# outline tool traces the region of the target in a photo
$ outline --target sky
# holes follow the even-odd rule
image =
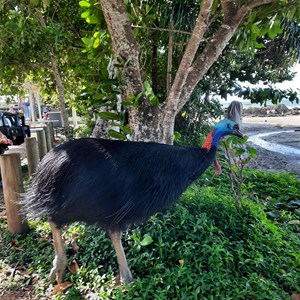
[[[297,73],[292,81],[283,81],[285,82],[275,84],[275,87],[279,89],[285,90],[286,89],[292,89],[296,91],[298,88],[298,94],[300,94],[300,64],[297,64],[292,71]],[[220,98],[219,100],[222,105],[228,106],[231,101],[236,100],[243,102],[249,102],[249,100],[245,100],[234,95],[232,96],[228,95],[227,100]],[[240,83],[242,87],[246,87],[248,86],[253,88],[258,87],[262,87],[260,88],[267,87],[261,82],[255,85],[252,85],[248,83]]]
[[[287,81],[280,83],[276,84],[276,87],[280,89],[288,89],[286,88],[298,89],[296,88],[300,89],[300,64],[297,64],[293,70],[294,72],[298,72],[292,81]]]

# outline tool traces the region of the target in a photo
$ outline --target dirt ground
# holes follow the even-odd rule
[[[271,143],[268,149],[263,148],[256,144],[248,143],[257,150],[257,157],[252,160],[247,167],[255,169],[264,170],[272,172],[289,172],[297,174],[300,178],[300,116],[290,118],[286,117],[281,118],[279,117],[265,119],[263,118],[245,118],[243,123],[242,130],[246,135],[251,136],[263,133],[269,133],[272,135],[261,138],[265,141]],[[299,154],[284,154],[276,152],[275,146],[280,146],[278,145],[293,147]]]

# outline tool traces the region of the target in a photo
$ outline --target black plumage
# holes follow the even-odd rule
[[[164,210],[177,200],[185,189],[206,170],[215,159],[218,145],[221,137],[228,134],[234,134],[241,136],[237,126],[234,122],[225,119],[217,124],[208,137],[202,148],[180,147],[154,143],[117,141],[90,138],[73,140],[57,147],[48,153],[41,162],[22,203],[24,211],[29,218],[48,216],[53,234],[56,256],[53,262],[54,266],[51,272],[51,280],[56,273],[57,280],[61,283],[64,265],[66,261],[60,236],[60,229],[62,225],[77,221],[82,221],[88,224],[98,224],[109,233],[117,253],[120,270],[121,281],[128,284],[132,279],[121,244],[121,232],[129,225],[141,222],[157,212]]]
[[[161,144],[137,142],[129,142],[88,138],[74,140],[59,146],[47,154],[41,163],[33,179],[31,186],[26,195],[25,209],[31,218],[39,217],[45,215],[50,217],[55,224],[59,226],[76,221],[81,221],[91,224],[98,224],[107,230],[122,230],[131,224],[138,223],[148,218],[155,213],[169,207],[193,181],[201,175],[215,158],[216,150],[215,146],[207,153],[206,149],[177,147]]]

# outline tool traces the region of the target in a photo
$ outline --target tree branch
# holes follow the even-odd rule
[[[221,5],[223,10],[224,16],[224,22],[227,23],[227,20],[232,16],[236,14],[237,9],[235,3],[231,0],[221,0]]]
[[[133,25],[132,23],[131,27],[136,28],[146,29],[150,30],[166,32],[175,33],[190,35],[193,33],[191,32],[183,31],[181,30],[171,29],[155,27],[149,27],[137,25]]]
[[[233,14],[232,13],[231,5],[229,5],[227,0],[226,4],[224,0],[222,5],[225,5],[226,12],[227,16],[224,20],[223,23],[213,37],[212,36],[206,45],[204,50],[196,59],[191,67],[190,67],[186,81],[186,83],[182,89],[182,90],[178,107],[176,111],[180,111],[184,105],[188,100],[192,92],[198,83],[221,54],[224,49],[249,11],[256,7],[263,5],[277,2],[277,0],[254,0],[250,1],[245,4],[238,10]]]
[[[186,82],[187,77],[188,73],[187,71],[191,66],[201,41],[204,35],[208,28],[207,24],[208,24],[211,8],[213,1],[211,0],[203,0],[200,12],[197,18],[195,26],[192,33],[191,37],[185,50],[184,54],[177,72],[170,92],[167,98],[166,107],[171,111],[176,111],[177,109],[179,98],[182,88]]]

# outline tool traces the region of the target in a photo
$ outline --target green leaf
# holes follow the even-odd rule
[[[147,236],[146,235],[142,241],[141,241],[140,245],[142,246],[146,246],[150,245],[153,241],[152,237],[148,235]]]
[[[252,147],[248,147],[246,148],[248,152],[250,157],[252,158],[256,157],[257,153],[256,149]]]
[[[124,107],[132,106],[133,104],[133,102],[129,101],[123,101],[122,104]]]
[[[251,29],[252,33],[256,35],[259,33],[259,29],[257,25],[256,24],[252,24]]]
[[[96,39],[96,38],[100,38],[100,32],[98,31],[94,33],[93,37]]]
[[[126,136],[124,134],[111,129],[111,130],[108,131],[109,136],[111,136],[113,138],[124,140],[126,139]]]
[[[181,134],[179,132],[175,131],[174,132],[174,140],[177,140],[181,138]]]
[[[86,22],[90,24],[95,24],[99,23],[99,20],[96,15],[91,15],[86,18]]]
[[[130,126],[128,124],[126,125],[121,127],[121,128],[125,134],[131,134]]]
[[[86,10],[88,11],[84,11],[81,15],[82,16],[80,17],[85,19],[90,15],[91,11],[90,10]]]
[[[143,85],[144,85],[145,92],[146,94],[151,93],[152,93],[152,89],[149,82],[147,81],[145,81]]]
[[[89,38],[83,37],[85,38],[81,38],[81,39],[86,46],[89,46],[91,41],[91,38]]]
[[[245,153],[245,149],[241,148],[237,148],[239,149],[236,149],[236,156],[240,156]]]
[[[270,38],[273,39],[277,36],[275,35],[282,33],[282,30],[280,26],[280,20],[275,20],[272,24],[268,33]]]
[[[79,6],[83,8],[86,7],[86,8],[91,6],[89,2],[85,1],[80,1],[79,4]]]
[[[259,49],[263,48],[266,46],[262,43],[256,43],[256,48]]]
[[[30,5],[35,6],[37,6],[38,5],[40,1],[38,0],[30,0]]]
[[[154,106],[158,106],[159,104],[158,98],[154,95],[150,95],[149,97],[150,103]]]
[[[106,112],[100,112],[99,115],[99,117],[107,120],[120,120],[120,117],[118,113]]]
[[[98,48],[100,44],[100,39],[98,38],[96,38],[93,44],[93,48]]]

